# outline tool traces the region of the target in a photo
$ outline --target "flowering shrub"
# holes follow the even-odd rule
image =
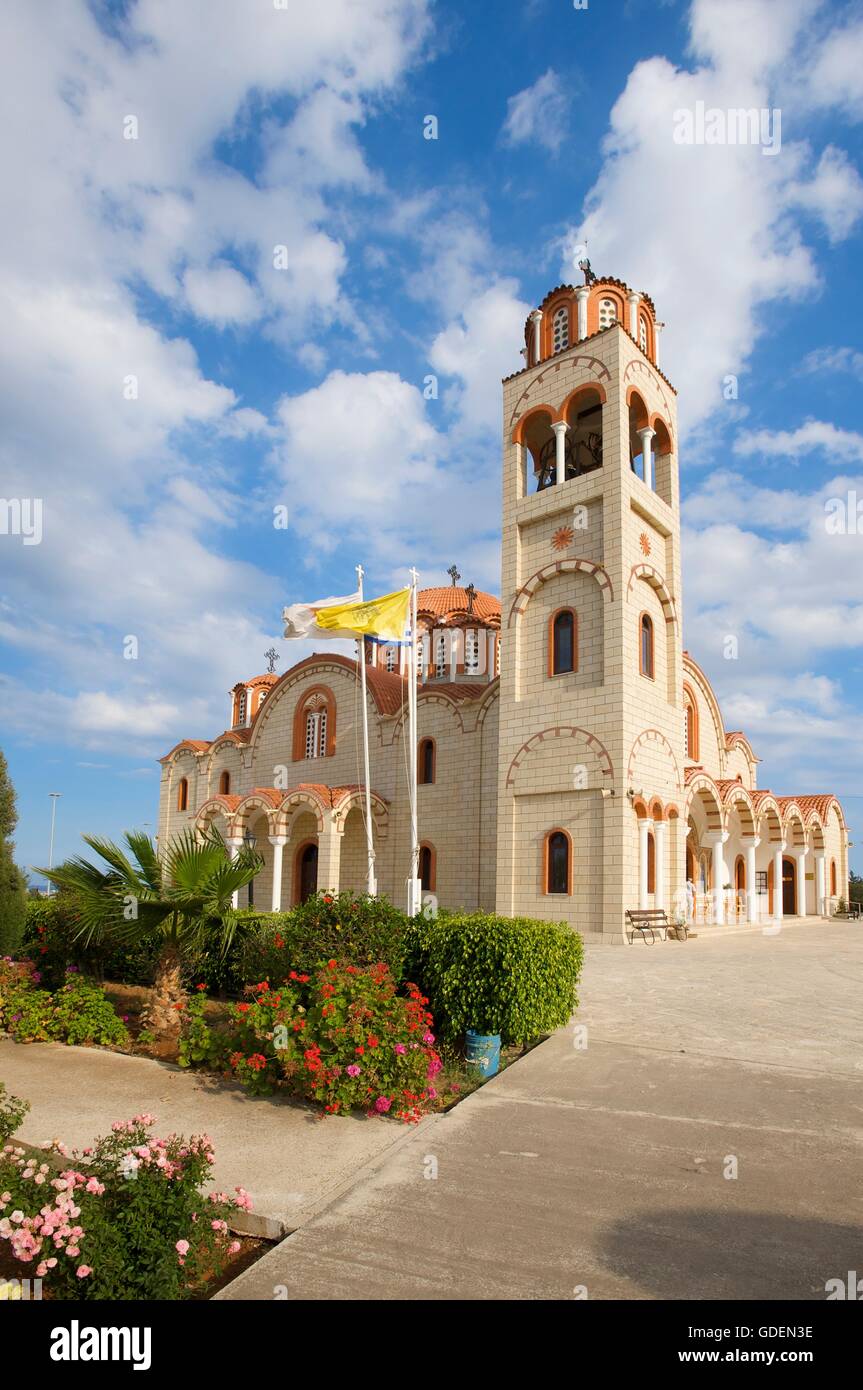
[[[29,1102],[7,1092],[5,1084],[0,1080],[0,1144],[4,1144],[10,1139],[12,1134],[19,1128],[30,1108]]]
[[[335,958],[341,963],[367,968],[384,961],[398,981],[403,978],[404,939],[408,921],[404,913],[385,900],[346,891],[338,894],[318,893],[286,913],[257,915],[258,921],[248,929],[241,950],[241,975],[246,982],[268,979],[272,985],[287,979],[290,971],[309,972],[326,959]]]
[[[3,960],[0,964],[0,1026],[18,1042],[57,1040],[68,1044],[125,1045],[129,1040],[127,1031],[100,987],[79,974],[76,967],[68,967],[65,984],[53,994],[39,987],[40,973]]]
[[[390,1114],[406,1122],[416,1122],[437,1097],[433,1082],[441,1066],[426,1000],[413,985],[407,985],[407,998],[398,994],[392,974],[384,962],[364,970],[332,960],[311,974],[294,971],[283,985],[272,988],[266,980],[247,989],[248,1000],[232,1006],[227,1060],[231,1071],[253,1094],[269,1093],[278,1086],[320,1105],[331,1115],[362,1107],[371,1114]]]
[[[220,1272],[226,1256],[240,1248],[229,1235],[228,1220],[236,1209],[250,1210],[251,1201],[241,1187],[232,1198],[223,1193],[201,1194],[215,1156],[208,1136],[154,1138],[150,1132],[156,1120],[146,1114],[113,1124],[112,1132],[79,1154],[56,1142],[47,1146],[50,1162],[28,1155],[23,1148],[7,1144],[0,1153],[0,1237],[23,1267],[21,1275],[42,1278],[52,1297],[73,1299],[151,1300],[184,1298],[209,1274]]]
[[[224,1062],[227,1043],[223,1035],[210,1028],[205,1019],[206,999],[204,983],[199,983],[194,994],[189,997],[186,1007],[181,1014],[181,1025],[178,1043],[178,1062],[181,1067],[191,1067],[197,1065],[217,1067]]]

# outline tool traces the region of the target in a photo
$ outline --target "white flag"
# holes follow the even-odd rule
[[[312,637],[323,640],[341,640],[346,635],[340,631],[319,627],[316,620],[318,611],[322,609],[361,602],[362,598],[359,589],[352,594],[339,597],[331,597],[308,604],[299,603],[283,608],[283,620],[285,624],[284,635],[285,639],[296,639]]]

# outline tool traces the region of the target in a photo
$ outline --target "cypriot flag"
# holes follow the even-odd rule
[[[361,595],[358,589],[351,595],[339,597],[331,597],[308,604],[296,604],[283,608],[283,620],[285,624],[284,637],[288,639],[315,637],[329,640],[346,635],[327,628],[319,627],[317,621],[319,613],[325,609],[336,609],[361,602]]]

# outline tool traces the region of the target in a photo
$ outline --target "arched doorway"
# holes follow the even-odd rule
[[[747,913],[746,884],[746,871],[745,860],[742,855],[738,855],[735,862],[734,884],[735,892],[735,916],[738,921],[745,920]]]
[[[307,842],[298,849],[296,857],[295,870],[295,886],[294,899],[295,903],[303,903],[317,891],[318,859],[318,847],[316,842]]]
[[[782,858],[782,890],[783,916],[797,916],[797,902],[795,860],[788,858]]]

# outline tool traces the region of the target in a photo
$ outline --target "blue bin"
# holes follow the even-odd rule
[[[466,1060],[468,1068],[479,1073],[485,1079],[489,1079],[498,1073],[500,1065],[500,1034],[484,1035],[469,1029],[466,1033]]]

